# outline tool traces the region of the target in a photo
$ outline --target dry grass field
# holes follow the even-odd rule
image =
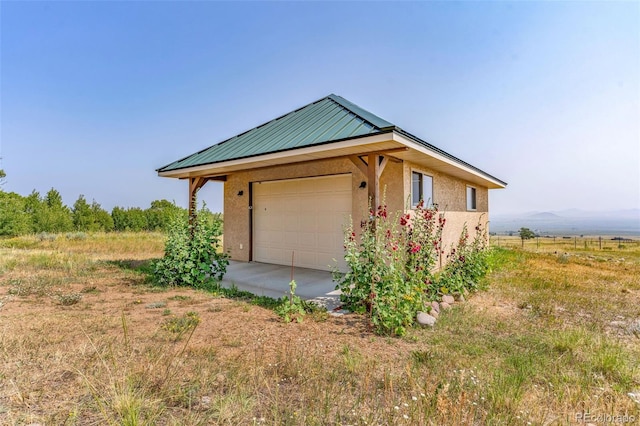
[[[493,425],[583,424],[587,412],[595,425],[599,420],[640,421],[640,254],[639,246],[613,247],[607,250],[558,248],[496,248],[492,255],[493,270],[487,278],[487,290],[474,294],[441,315],[434,329],[413,329],[402,340],[371,334],[360,316],[307,316],[302,324],[285,324],[271,311],[247,302],[189,289],[155,287],[143,271],[149,260],[162,255],[163,242],[161,234],[92,234],[84,239],[39,239],[34,236],[0,240],[0,424],[14,425],[205,425],[209,424],[286,425],[458,425],[462,424]]]

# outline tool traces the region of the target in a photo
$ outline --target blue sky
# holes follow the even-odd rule
[[[0,154],[8,179],[3,189],[26,195],[34,189],[42,193],[55,186],[70,206],[81,193],[110,210],[114,205],[147,207],[152,200],[165,198],[186,206],[187,182],[157,177],[155,169],[334,92],[509,183],[507,189],[490,192],[492,214],[577,208],[591,210],[640,208],[640,2],[327,2],[299,3],[277,2],[244,3],[200,2],[0,2]],[[214,211],[222,209],[222,184],[208,183],[200,195]]]

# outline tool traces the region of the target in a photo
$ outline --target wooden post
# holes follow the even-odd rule
[[[379,155],[375,154],[368,154],[368,171],[367,175],[368,179],[368,194],[371,205],[372,210],[375,212],[380,204],[379,195],[379,171],[380,167],[378,157],[379,159]]]
[[[189,205],[188,209],[189,219],[189,223],[192,224],[195,217],[197,208],[196,202],[196,192],[210,179],[203,177],[193,177],[189,179]]]

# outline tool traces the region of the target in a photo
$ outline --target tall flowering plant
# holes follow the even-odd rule
[[[338,284],[336,288],[342,291],[341,300],[350,311],[368,314],[372,326],[381,334],[403,335],[414,320],[417,311],[424,309],[425,303],[433,292],[429,290],[434,284],[433,271],[442,253],[442,231],[446,221],[443,214],[439,212],[437,206],[426,208],[422,202],[410,213],[390,214],[385,204],[369,211],[369,219],[360,223],[360,231],[358,237],[352,222],[345,228],[345,258],[348,268],[346,275],[335,270],[334,277]]]
[[[474,234],[472,240],[465,224],[457,245],[451,248],[447,256],[447,261],[446,265],[437,279],[439,292],[452,293],[460,293],[466,290],[477,290],[481,279],[488,271],[489,267],[488,260],[487,244],[488,240],[486,230],[480,222],[474,227]]]

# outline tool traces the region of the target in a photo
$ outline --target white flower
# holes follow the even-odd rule
[[[394,406],[394,410],[399,410],[400,409],[399,406]]]
[[[404,419],[409,419],[409,416],[405,414],[403,416]]]
[[[418,398],[416,396],[412,396],[412,400],[415,401],[417,401]]]

